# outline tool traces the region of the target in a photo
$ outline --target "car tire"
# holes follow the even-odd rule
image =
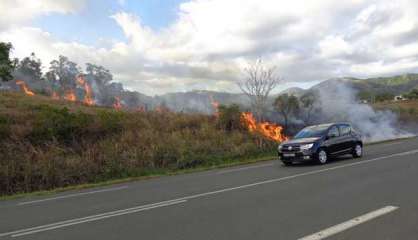
[[[363,149],[361,144],[357,143],[356,143],[354,147],[353,146],[352,154],[354,158],[361,158],[363,154]]]
[[[317,162],[320,164],[326,164],[328,160],[328,154],[326,150],[322,148],[318,150],[317,158]]]

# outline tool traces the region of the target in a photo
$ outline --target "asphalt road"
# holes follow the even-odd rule
[[[278,160],[251,165],[155,179],[80,191],[67,192],[60,194],[0,202],[0,239],[36,239],[43,240],[72,239],[205,239],[301,239],[305,240],[320,239],[418,239],[418,138],[367,146],[363,159],[341,158],[323,166],[308,164],[284,167]]]

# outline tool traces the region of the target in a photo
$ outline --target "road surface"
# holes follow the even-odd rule
[[[284,167],[278,160],[237,167],[128,183],[101,188],[70,192],[40,197],[34,197],[0,202],[0,239],[37,239],[41,240],[74,239],[211,239],[215,240],[230,239],[300,239],[304,240],[321,239],[418,239],[418,138],[366,146],[363,159],[342,158],[322,166],[311,164]]]

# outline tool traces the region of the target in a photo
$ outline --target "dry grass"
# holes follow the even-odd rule
[[[0,196],[59,188],[81,184],[102,182],[117,179],[154,175],[163,172],[183,171],[188,169],[205,167],[241,161],[272,154],[277,143],[267,142],[260,147],[253,144],[259,141],[259,136],[252,136],[243,128],[225,130],[215,117],[196,114],[189,114],[116,111],[112,109],[99,107],[89,107],[82,104],[63,101],[57,101],[41,96],[29,97],[18,93],[0,92]]]
[[[376,103],[372,106],[377,109],[388,109],[398,114],[399,117],[401,121],[406,122],[414,122],[418,120],[418,100],[408,100],[406,101],[389,101]]]

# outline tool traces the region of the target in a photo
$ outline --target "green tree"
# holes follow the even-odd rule
[[[405,96],[406,98],[411,99],[418,99],[418,88],[415,88],[407,94]]]
[[[19,74],[23,74],[24,76],[31,77],[34,81],[38,81],[41,80],[42,76],[42,71],[41,69],[42,65],[40,59],[36,57],[35,53],[30,53],[32,54],[28,57],[23,58],[17,65],[16,68],[16,73]]]
[[[14,68],[13,60],[12,62],[10,59],[10,52],[12,48],[12,44],[8,43],[0,42],[0,80],[3,81],[8,81],[13,79],[12,72]]]
[[[284,125],[285,129],[287,129],[289,124],[289,119],[299,113],[300,107],[299,101],[297,97],[293,95],[286,94],[282,94],[277,97],[274,102],[274,106],[276,109],[282,116],[284,120]]]
[[[218,124],[219,127],[224,130],[229,131],[237,130],[242,128],[241,121],[241,113],[240,108],[237,104],[233,104],[229,106],[220,105],[218,109],[219,113]]]
[[[74,89],[76,85],[76,77],[81,73],[76,63],[70,61],[67,57],[63,56],[59,56],[59,60],[54,60],[50,63],[50,67],[48,72],[46,73],[46,77],[49,82],[55,87],[59,88],[63,87],[65,90],[70,89]]]
[[[94,65],[96,64],[87,63],[86,66],[86,78],[91,79],[89,80],[94,80],[99,86],[103,86],[108,84],[109,83],[113,80],[113,77],[110,71],[102,66]]]

